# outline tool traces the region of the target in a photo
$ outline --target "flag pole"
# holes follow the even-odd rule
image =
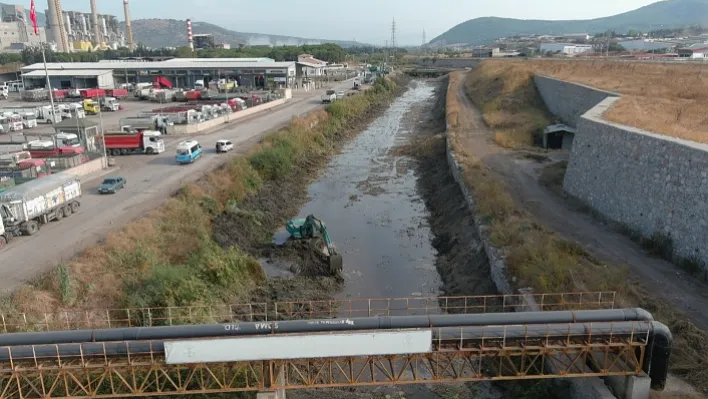
[[[51,86],[50,78],[49,77],[45,51],[45,43],[40,41],[40,45],[41,49],[44,68],[45,72],[46,82],[51,108],[52,124],[56,123],[56,110],[54,106],[53,93]],[[32,21],[35,35],[41,36],[38,27],[37,21],[35,4],[34,0],[31,0],[30,9],[30,20]]]
[[[45,52],[45,44],[41,42],[40,43],[41,48],[44,67],[46,79],[46,83],[48,91],[51,108],[52,123],[56,123],[56,109],[54,105],[53,92],[51,86],[50,77],[49,79],[48,69]]]

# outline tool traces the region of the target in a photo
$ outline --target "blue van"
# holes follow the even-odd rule
[[[196,160],[201,157],[203,149],[200,143],[195,140],[186,140],[178,144],[176,148],[176,161],[180,164],[185,164],[192,163]]]

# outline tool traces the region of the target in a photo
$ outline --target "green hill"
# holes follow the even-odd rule
[[[475,45],[489,44],[499,37],[507,37],[515,35],[541,34],[598,33],[613,30],[619,33],[623,33],[633,29],[645,32],[661,28],[678,28],[696,25],[708,26],[708,0],[666,0],[654,3],[629,12],[607,17],[589,20],[562,20],[558,21],[542,20],[526,20],[506,18],[490,17],[477,18],[461,23],[434,39],[429,43],[436,43],[443,41],[448,44],[457,43],[465,43]]]

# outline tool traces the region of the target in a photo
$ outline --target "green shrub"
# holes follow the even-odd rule
[[[151,270],[150,274],[143,278],[127,284],[124,307],[133,308],[162,307],[181,307],[210,305],[212,296],[209,287],[206,282],[201,280],[199,274],[189,267],[181,265],[176,266],[164,265],[157,265]]]
[[[281,145],[266,148],[262,151],[251,156],[249,160],[252,166],[260,175],[265,180],[275,180],[285,176],[292,170],[294,151],[292,147]]]

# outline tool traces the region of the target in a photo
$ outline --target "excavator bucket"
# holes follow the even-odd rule
[[[342,272],[343,268],[343,259],[341,255],[337,253],[336,253],[329,255],[329,263],[330,271],[334,276],[338,275]]]

